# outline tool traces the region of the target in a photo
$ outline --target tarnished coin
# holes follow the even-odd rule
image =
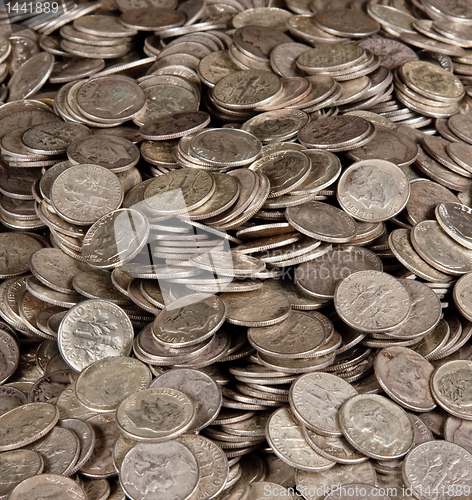
[[[323,324],[319,319],[301,311],[292,311],[288,318],[276,325],[264,327],[250,328],[248,331],[248,339],[252,346],[259,351],[271,356],[291,359],[292,358],[299,358],[310,357],[324,344],[327,337]]]
[[[173,139],[194,133],[202,129],[210,123],[210,115],[203,111],[178,113],[147,123],[140,128],[140,132],[143,137],[148,140],[155,140],[160,141]]]
[[[471,452],[472,448],[471,443],[471,438],[472,422],[451,416],[447,420],[444,429],[444,438],[445,440],[456,444],[463,447]]]
[[[308,471],[329,469],[335,465],[335,462],[329,460],[316,453],[308,444],[304,438],[301,428],[297,423],[290,409],[284,407],[279,409],[272,414],[267,424],[266,431],[266,437],[275,454],[285,462],[299,470],[308,470]]]
[[[212,296],[197,295],[193,296],[195,300],[189,302],[188,296],[173,302],[160,313],[156,318],[153,324],[152,331],[155,338],[158,342],[171,347],[183,347],[197,344],[207,339],[211,338],[224,322],[226,315],[226,305],[218,296]]]
[[[410,191],[407,177],[399,167],[390,162],[377,159],[360,161],[353,164],[341,175],[338,184],[337,198],[342,208],[356,219],[367,222],[380,222],[398,214],[405,206],[408,200]]]
[[[130,355],[133,338],[133,328],[130,320],[124,311],[118,306],[106,300],[93,299],[85,301],[70,309],[66,314],[60,325],[58,339],[60,351],[65,360],[74,370],[81,371],[93,362],[109,357]]]
[[[92,453],[88,461],[81,467],[80,472],[87,477],[109,477],[117,474],[113,461],[113,446],[120,432],[116,422],[115,412],[111,413],[95,414],[85,421],[92,427],[95,437],[95,445]]]
[[[70,144],[76,140],[91,135],[90,129],[84,125],[74,123],[52,122],[33,126],[24,132],[21,137],[21,141],[27,150],[36,154],[45,154],[54,155],[66,152]]]
[[[209,375],[194,369],[181,368],[171,370],[157,377],[150,386],[152,388],[158,387],[175,389],[187,395],[195,406],[195,416],[192,424],[190,430],[194,432],[198,431],[207,426],[216,418],[221,407],[222,397],[221,391],[217,384]]]
[[[120,472],[121,484],[128,497],[134,500],[157,500],[168,495],[175,500],[185,500],[191,497],[192,493],[196,491],[200,475],[197,457],[183,444],[176,441],[168,441],[163,443],[140,443],[131,449],[124,458]],[[168,479],[163,481],[163,476]]]
[[[117,176],[106,168],[96,165],[89,164],[72,166],[60,174],[55,181],[51,189],[51,200],[54,208],[62,218],[73,224],[82,225],[91,225],[101,217],[119,208],[123,199],[123,189]]]
[[[0,330],[0,384],[2,384],[11,377],[11,376],[16,370],[18,366],[20,358],[20,353],[19,346],[15,338],[4,330]]]
[[[472,234],[470,216],[472,213],[472,209],[465,205],[455,202],[444,202],[436,206],[435,212],[436,218],[441,227],[450,237],[461,245],[469,249],[472,249]]]
[[[353,447],[366,455],[379,460],[399,458],[405,455],[412,448],[414,438],[413,427],[405,411],[399,406],[387,398],[376,394],[360,394],[349,399],[340,407],[339,422],[343,434]]]
[[[430,379],[434,369],[433,365],[417,353],[405,347],[388,347],[380,351],[377,355],[374,363],[375,371],[378,380],[388,395],[396,402],[407,409],[418,412],[426,412],[432,410],[436,405],[431,393],[430,386]]]
[[[13,490],[9,497],[12,500],[21,500],[25,498],[32,500],[40,500],[46,498],[60,498],[64,500],[87,500],[85,492],[76,482],[69,478],[60,475],[52,474],[40,474],[24,480]]]
[[[231,129],[207,129],[196,134],[190,141],[190,149],[197,159],[206,162],[211,165],[229,167],[233,167],[247,165],[257,159],[260,154],[262,149],[262,145],[260,140],[252,134],[243,130]]]
[[[139,113],[145,104],[146,97],[143,91],[135,81],[127,77],[113,75],[95,78],[87,82],[81,87],[76,96],[78,109],[88,118],[92,120],[104,123],[117,123],[131,119]]]
[[[109,213],[97,220],[87,232],[83,240],[82,255],[86,262],[95,268],[108,269],[117,267],[133,259],[142,249],[147,241],[150,229],[149,221],[140,211],[129,208],[123,208]]]
[[[298,138],[301,144],[310,148],[321,149],[334,152],[350,150],[365,144],[375,135],[375,127],[368,121],[360,117],[345,115],[340,116],[326,117],[310,122],[299,131]]]
[[[32,444],[28,445],[27,449],[34,451],[40,454],[44,462],[44,467],[43,472],[46,474],[56,474],[65,476],[69,476],[78,458],[80,451],[80,443],[78,437],[74,432],[67,429],[56,426],[51,432]]]
[[[33,451],[24,449],[5,452],[0,455],[0,470],[2,473],[2,483],[0,489],[0,498],[7,498],[10,493],[19,483],[28,478],[37,475],[41,473],[43,469],[43,461],[40,455]]]
[[[334,298],[336,310],[340,316],[348,325],[361,331],[374,332],[380,332],[392,330],[406,320],[410,309],[410,301],[408,293],[401,283],[389,274],[377,271],[358,271],[345,278],[337,287]]]
[[[357,231],[355,222],[350,216],[343,211],[331,205],[315,201],[309,201],[301,205],[290,207],[286,209],[286,217],[289,222],[295,229],[312,238],[331,243],[343,243],[351,241],[356,235]]]
[[[119,406],[116,413],[117,423],[121,431],[127,436],[135,440],[156,443],[169,440],[182,434],[191,427],[195,414],[195,408],[190,398],[178,390],[166,388],[150,388],[135,393],[127,397]]]
[[[472,274],[468,273],[459,279],[456,283],[453,290],[453,296],[454,302],[456,306],[463,316],[464,316],[468,319],[472,317],[472,312],[470,299]]]
[[[148,367],[143,363],[133,358],[121,357],[102,358],[88,366],[80,375],[76,382],[76,393],[77,397],[82,404],[93,411],[113,411],[127,397],[135,392],[147,388],[151,380],[151,373]]]
[[[445,500],[448,496],[446,492],[456,488],[456,492],[466,497],[472,486],[472,455],[464,448],[453,443],[438,440],[424,443],[417,446],[408,454],[403,463],[402,475],[407,487],[411,488],[415,495],[422,500]],[[438,481],[441,487],[435,491]]]
[[[34,238],[24,233],[2,233],[0,239],[0,247],[4,257],[0,262],[0,276],[4,279],[20,275],[29,272],[29,261],[32,254],[43,248],[40,242]]]
[[[19,390],[13,387],[9,387],[4,385],[0,387],[0,416],[9,411],[26,403],[27,401],[25,394]]]
[[[176,214],[184,214],[189,211],[198,208],[210,199],[215,189],[215,182],[213,177],[208,173],[204,171],[195,169],[181,169],[172,171],[153,180],[146,188],[144,194],[144,204],[148,209],[161,214],[171,215]]]
[[[257,273],[264,271],[266,265],[261,260],[255,257],[236,252],[222,252],[212,250],[211,252],[198,255],[190,260],[191,264],[196,268],[211,271],[219,276],[238,277],[242,278],[246,277],[251,278],[257,277]]]
[[[83,296],[91,299],[100,298],[110,301],[119,305],[126,305],[130,304],[130,300],[114,286],[111,273],[107,271],[94,270],[92,271],[86,271],[79,274],[74,277],[73,282],[74,289]]]
[[[54,56],[48,52],[40,52],[27,60],[16,71],[10,80],[9,85],[9,101],[17,101],[26,98],[38,91],[47,81],[53,69],[54,61]]]
[[[55,406],[51,404],[43,402],[37,403],[29,403],[18,407],[0,416],[0,450],[5,451],[20,448],[39,439],[50,431],[58,421],[59,413]]]
[[[438,403],[451,414],[468,420],[472,420],[471,412],[472,402],[472,391],[470,385],[470,373],[472,369],[472,362],[467,360],[455,360],[444,364],[435,371],[431,380],[431,386],[434,397]]]
[[[113,172],[121,172],[129,169],[136,165],[139,159],[139,150],[132,142],[124,138],[115,136],[93,135],[93,136],[82,138],[71,143],[67,150],[67,154],[70,161],[74,164],[96,164],[107,168]]]
[[[224,293],[220,296],[226,306],[227,312],[227,317],[226,319],[229,323],[251,327],[262,327],[276,324],[281,322],[290,315],[291,305],[287,297],[280,291],[272,290],[263,286],[261,289],[249,292],[243,294],[235,292],[231,293]]]
[[[414,247],[421,257],[425,260],[432,266],[440,271],[451,275],[458,276],[472,271],[472,251],[462,246],[452,239],[447,234],[436,221],[423,221],[415,226],[411,233],[411,240]]]
[[[226,108],[233,109],[242,109],[251,108],[265,104],[271,101],[278,93],[282,87],[282,83],[279,77],[270,71],[258,70],[245,70],[232,73],[220,79],[216,84],[212,93],[213,97],[218,104]],[[247,92],[249,84],[251,91]]]
[[[293,385],[290,390],[290,402],[292,410],[297,418],[306,426],[310,429],[322,435],[329,436],[341,436],[341,431],[337,419],[337,414],[340,407],[345,400],[356,395],[357,391],[348,383],[334,375],[326,373],[312,373],[301,376]]]
[[[137,7],[133,9],[126,10],[119,18],[121,23],[126,27],[142,31],[157,31],[182,26],[187,18],[184,13],[174,10],[158,7],[145,6],[147,7]]]
[[[355,10],[339,8],[321,10],[315,15],[314,20],[318,26],[329,33],[338,36],[344,36],[348,37],[361,38],[375,34],[380,28],[379,23],[367,15],[361,12]]]
[[[352,465],[341,465],[337,464],[332,468],[327,471],[319,472],[301,471],[297,471],[296,482],[298,491],[308,500],[321,500],[325,497],[324,490],[329,491],[336,488],[340,489],[344,486],[354,483],[365,485],[372,485],[376,484],[376,476],[375,471],[371,463],[367,463]]]
[[[228,461],[224,452],[219,446],[209,439],[200,435],[188,435],[181,436],[177,439],[180,443],[184,444],[196,458],[198,464],[199,476],[197,488],[191,496],[191,500],[203,500],[208,498],[212,498],[224,489],[229,474]]]
[[[69,472],[69,476],[78,471],[89,459],[94,449],[95,441],[95,435],[92,427],[88,423],[78,419],[70,418],[72,419],[59,420],[59,427],[70,430],[78,437],[80,445],[80,451],[76,463]]]

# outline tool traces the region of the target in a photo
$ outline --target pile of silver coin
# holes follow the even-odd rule
[[[0,500],[275,500],[280,497],[303,500],[445,500],[472,499],[472,3],[468,0],[122,0],[41,2],[3,4],[0,14]]]

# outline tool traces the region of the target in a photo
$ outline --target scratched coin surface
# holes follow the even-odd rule
[[[127,495],[134,500],[157,500],[168,496],[176,500],[187,500],[197,488],[200,474],[197,459],[190,449],[180,442],[174,441],[169,441],[162,443],[140,443],[131,449],[124,458],[121,468],[121,484]]]
[[[2,473],[2,482],[0,488],[0,493],[1,497],[6,498],[16,486],[22,481],[30,477],[40,474],[43,469],[43,461],[40,455],[33,451],[25,449],[7,451],[0,455],[0,470]]]
[[[357,390],[347,382],[336,376],[328,373],[310,373],[302,376],[293,384],[290,390],[290,402],[292,410],[297,417],[302,421],[304,425],[315,432],[325,436],[341,436],[341,430],[337,418],[339,409],[343,402],[357,394]]]
[[[104,358],[116,356],[128,356],[131,351],[133,339],[133,328],[130,320],[126,313],[118,306],[106,300],[93,299],[85,301],[70,309],[60,324],[58,341],[61,353],[68,365],[79,372],[92,363]]]
[[[379,460],[399,458],[405,455],[412,448],[414,438],[413,427],[405,411],[398,405],[387,398],[376,394],[360,394],[349,399],[341,406],[339,416],[339,423],[343,434],[353,447],[366,455]]]
[[[87,500],[85,492],[76,482],[69,478],[54,474],[40,474],[40,475],[28,478],[21,482],[12,492],[9,498],[13,500],[19,500],[26,498],[33,500],[39,500],[47,498],[60,498],[64,500]]]

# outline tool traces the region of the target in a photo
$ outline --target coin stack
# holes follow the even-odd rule
[[[0,224],[0,471],[0,498],[37,500],[55,497],[67,500],[259,500],[281,496],[309,500],[353,500],[371,496],[388,500],[469,498],[472,486],[472,345],[472,78],[472,9],[469,3],[442,0],[368,1],[287,0],[283,2],[172,0],[106,0],[90,3],[65,2],[59,12],[0,10]]]

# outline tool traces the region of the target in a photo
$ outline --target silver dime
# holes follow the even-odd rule
[[[11,493],[9,497],[12,500],[20,500],[26,497],[32,500],[38,500],[46,498],[52,498],[57,497],[66,500],[87,500],[85,492],[76,482],[69,478],[54,474],[40,474],[37,476],[31,477],[21,482]]]
[[[368,456],[379,459],[388,459],[399,458],[405,455],[413,445],[414,434],[412,425],[406,413],[402,408],[385,397],[374,394],[360,394],[349,399],[342,405],[339,415],[339,421],[343,434],[356,449]]]
[[[105,300],[94,299],[85,301],[70,309],[65,316],[60,325],[58,338],[60,350],[65,360],[74,370],[81,371],[95,361],[112,356],[128,356],[131,351],[133,336],[133,328],[130,320],[124,311],[117,305]]]
[[[193,453],[182,443],[175,441],[169,441],[162,443],[140,443],[131,449],[125,457],[121,466],[121,484],[127,495],[134,500],[158,500],[168,495],[177,500],[185,500],[191,497],[192,493],[196,490],[200,474],[197,460]],[[143,470],[140,464],[149,464]],[[163,475],[169,479],[163,481]]]
[[[43,468],[43,460],[39,454],[30,450],[22,449],[20,450],[14,450],[7,452],[3,452],[0,456],[0,469],[2,472],[2,484],[0,490],[0,498],[7,498],[11,492],[19,483],[28,478],[41,473]]]

